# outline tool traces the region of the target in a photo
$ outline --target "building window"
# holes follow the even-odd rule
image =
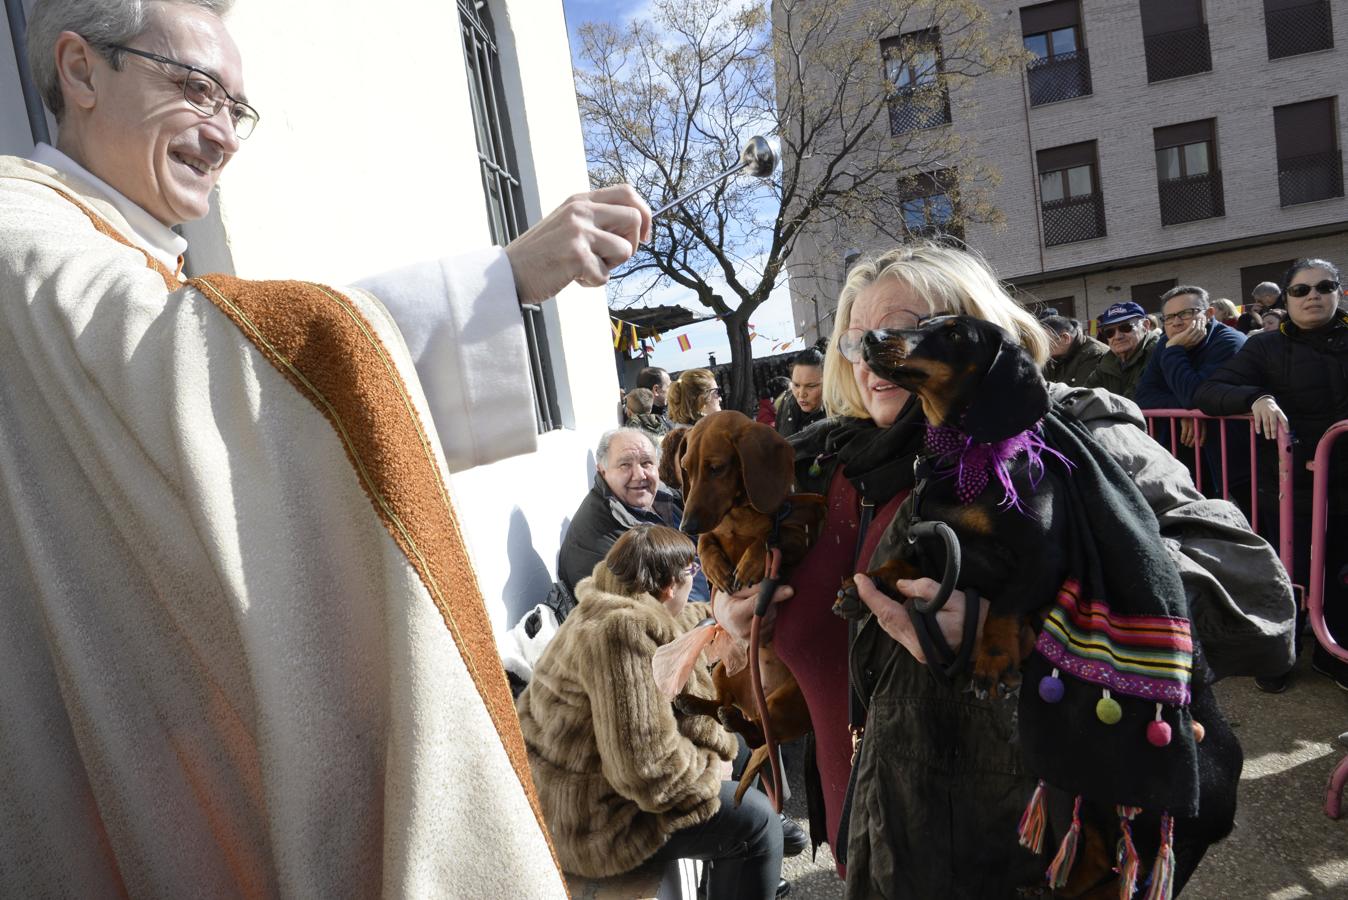
[[[524,204],[500,71],[500,63],[490,11],[487,4],[466,0],[459,0],[460,23],[484,194],[493,243],[503,247],[525,230]],[[534,305],[522,305],[536,405],[536,416],[540,432],[560,427],[560,414],[549,355],[542,309]]]
[[[1084,45],[1078,0],[1058,0],[1021,9],[1020,13],[1024,46],[1035,56],[1026,66],[1031,106],[1036,106],[1092,94],[1092,89],[1088,55]]]
[[[1337,141],[1335,97],[1316,100],[1274,108],[1275,137],[1278,163],[1278,175],[1281,203],[1284,207],[1318,200],[1343,196],[1343,180],[1341,154]]]
[[[1102,194],[1100,190],[1095,141],[1038,151],[1037,158],[1043,219],[1044,246],[1051,246],[1102,237],[1106,234]]]
[[[904,180],[900,185],[901,207],[906,235],[913,238],[937,238],[948,235],[963,239],[963,231],[958,215],[957,187],[958,183],[957,174],[952,170],[946,169],[933,172],[921,173]]]
[[[946,124],[951,121],[948,94],[940,79],[942,68],[939,34],[934,28],[884,40],[882,46],[886,77],[892,88],[889,105],[891,135],[896,135]]]
[[[1326,0],[1264,0],[1266,32],[1269,59],[1276,59],[1330,48],[1334,47],[1330,3]]]
[[[1224,216],[1224,196],[1220,169],[1217,164],[1215,137],[1215,120],[1202,120],[1153,130],[1162,225],[1170,225],[1215,217]]]
[[[1134,285],[1130,289],[1130,299],[1141,306],[1147,313],[1159,313],[1163,305],[1160,298],[1164,293],[1177,286],[1177,280],[1171,279]]]
[[[1141,9],[1148,82],[1156,82],[1208,71],[1212,68],[1208,28],[1203,19],[1202,0],[1142,0]]]

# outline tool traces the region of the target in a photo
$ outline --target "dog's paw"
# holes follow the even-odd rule
[[[1016,695],[1021,683],[1021,675],[1018,661],[998,648],[989,648],[983,647],[975,658],[971,683],[972,692],[980,700],[1009,698]]]
[[[858,593],[853,579],[847,578],[837,593],[836,598],[832,606],[833,613],[844,619],[852,620],[861,618],[868,610]]]

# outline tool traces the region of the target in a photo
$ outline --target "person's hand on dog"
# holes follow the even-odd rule
[[[712,614],[719,625],[732,635],[741,640],[748,641],[760,585],[754,584],[731,594],[718,590],[714,592],[712,602]],[[795,590],[789,585],[780,585],[776,590],[760,627],[760,638],[762,643],[768,643],[771,639],[778,604],[793,596]]]
[[[1285,415],[1272,395],[1265,394],[1257,399],[1252,406],[1253,426],[1256,434],[1261,434],[1272,441],[1276,439],[1279,425],[1286,430],[1288,426],[1288,421]]]
[[[908,650],[920,662],[927,662],[911,620],[905,607],[879,591],[868,576],[859,572],[854,578],[858,595],[870,610],[886,633]],[[966,598],[964,592],[955,589],[946,603],[936,614],[936,620],[946,641],[953,651],[958,652],[963,639],[963,627]],[[895,582],[896,589],[905,596],[927,601],[935,599],[940,587],[939,582],[928,577],[914,580],[899,580]],[[980,598],[978,633],[980,637],[989,606],[987,598]]]

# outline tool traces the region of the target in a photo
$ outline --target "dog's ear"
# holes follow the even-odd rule
[[[1030,355],[998,329],[987,338],[999,342],[992,364],[982,378],[972,402],[965,411],[959,428],[979,443],[995,443],[1012,437],[1034,426],[1049,410],[1050,404],[1047,386],[1041,373]]]
[[[779,508],[790,491],[794,477],[794,452],[790,444],[770,426],[751,421],[748,426],[738,437],[736,444],[744,486],[751,505],[760,512],[773,513]]]
[[[670,431],[663,437],[660,448],[661,456],[658,472],[661,483],[683,492],[682,466],[682,458],[685,438],[689,429],[685,427],[678,427]]]

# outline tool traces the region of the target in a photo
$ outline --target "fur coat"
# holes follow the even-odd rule
[[[676,619],[652,595],[624,596],[613,591],[612,576],[602,562],[577,587],[578,603],[538,662],[532,681],[517,702],[529,759],[547,823],[564,870],[588,877],[604,877],[631,870],[651,857],[675,831],[704,822],[718,810],[723,762],[734,757],[736,740],[712,718],[678,716],[656,688],[651,662],[655,649],[687,631],[708,614],[706,604],[688,604]],[[713,696],[709,671],[698,666],[685,689],[700,696]]]

